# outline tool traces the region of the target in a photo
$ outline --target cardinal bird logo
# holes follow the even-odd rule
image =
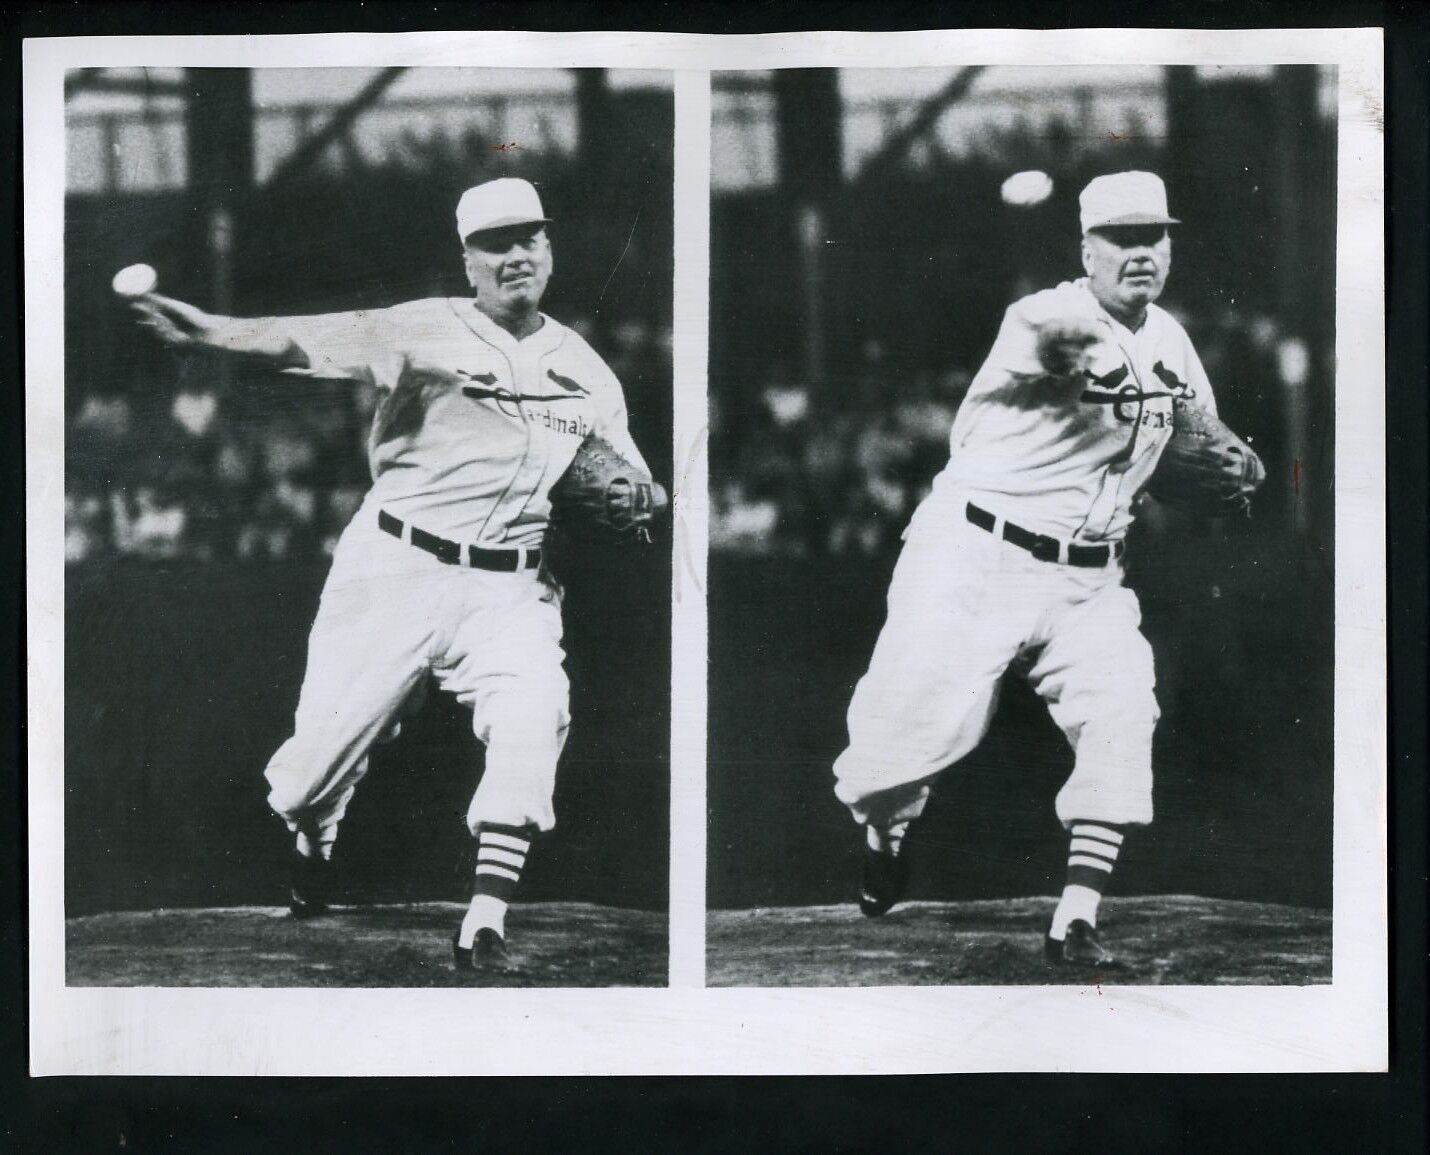
[[[553,370],[547,369],[547,376],[560,387],[570,393],[584,395],[588,392],[580,383],[570,378],[557,373]]]
[[[497,376],[491,373],[470,373],[464,370],[458,370],[458,375],[477,384],[462,386],[462,394],[477,400],[493,400],[501,404],[505,403],[550,402],[576,399],[587,395],[587,391],[577,382],[548,369],[547,376],[562,389],[562,393],[517,393],[497,386]]]

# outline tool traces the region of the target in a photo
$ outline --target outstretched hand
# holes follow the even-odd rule
[[[134,299],[131,304],[137,323],[166,345],[177,349],[211,348],[216,346],[221,319],[184,302],[153,292]]]

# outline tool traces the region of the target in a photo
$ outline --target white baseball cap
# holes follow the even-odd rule
[[[1178,224],[1178,220],[1169,216],[1165,185],[1160,177],[1150,172],[1129,171],[1097,177],[1089,182],[1079,197],[1082,233],[1103,227]]]
[[[474,233],[524,224],[549,224],[536,189],[530,182],[517,178],[498,178],[470,188],[460,198],[456,211],[457,228],[460,238],[464,240]]]

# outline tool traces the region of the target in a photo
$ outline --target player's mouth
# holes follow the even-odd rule
[[[523,284],[530,282],[533,278],[533,274],[528,271],[522,271],[504,275],[501,281],[502,286]]]

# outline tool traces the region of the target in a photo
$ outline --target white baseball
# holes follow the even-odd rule
[[[140,263],[125,267],[115,274],[112,280],[112,289],[119,296],[129,298],[141,296],[153,291],[157,284],[157,274],[154,268],[147,264]]]
[[[1046,200],[1053,190],[1053,181],[1047,173],[1039,170],[1025,170],[1012,175],[1005,180],[1001,187],[1001,196],[1005,203],[1017,206],[1034,206]]]

